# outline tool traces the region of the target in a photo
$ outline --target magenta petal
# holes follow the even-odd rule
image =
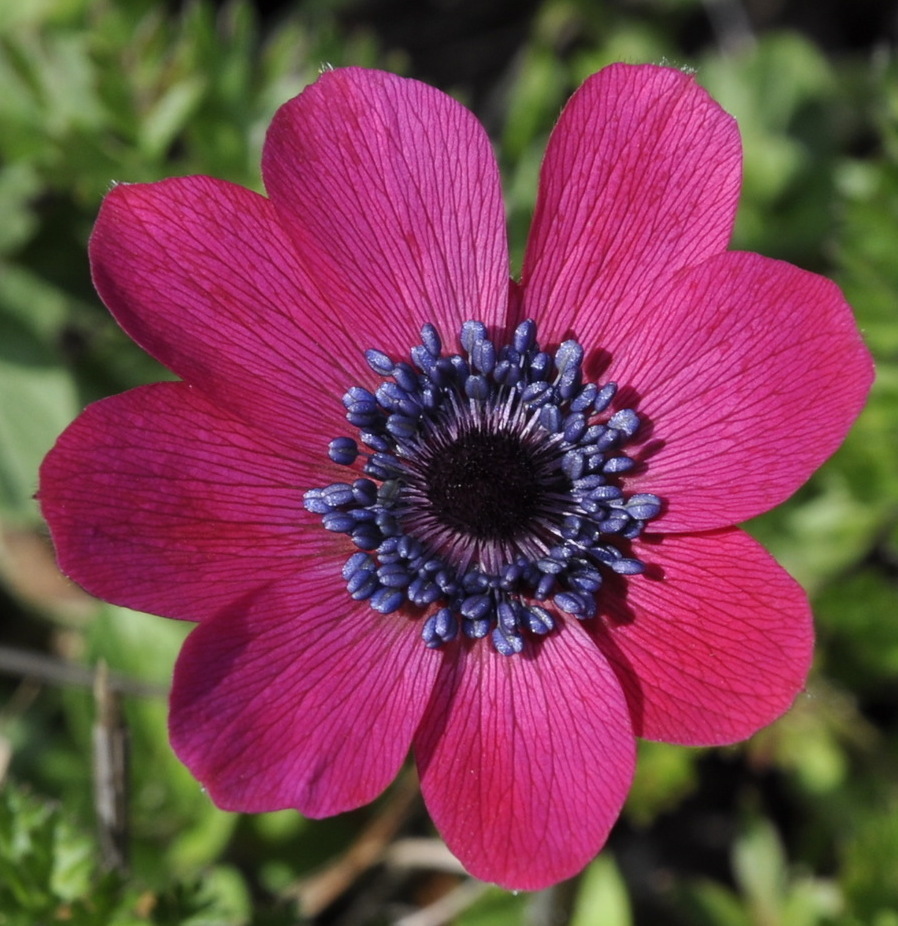
[[[361,320],[372,339],[370,346],[408,345],[425,321],[437,324],[448,342],[463,321],[472,317],[491,325],[504,323],[508,288],[508,257],[498,168],[484,129],[471,113],[450,97],[425,84],[377,71],[349,68],[327,72],[278,111],[270,128],[263,157],[263,174],[269,195],[291,224],[312,236],[365,295],[367,317]]]
[[[613,671],[579,626],[573,623],[542,642],[537,650],[508,658],[481,644],[446,660],[414,746],[427,808],[448,846],[472,875],[510,889],[538,889],[578,873],[600,849],[619,813],[631,782],[634,765],[634,743],[625,700]]]
[[[313,470],[301,455],[240,424],[184,383],[163,383],[134,390],[91,405],[61,436],[41,468],[39,499],[52,533],[61,569],[89,591],[111,602],[172,617],[199,620],[262,584],[298,574],[307,560],[320,561],[332,549],[331,570],[339,575],[339,562],[346,557],[345,543],[320,530],[317,519],[303,511],[302,488],[334,481],[333,465],[324,460]]]
[[[872,360],[860,337],[850,309],[837,286],[824,278],[755,254],[725,253],[682,273],[667,286],[655,292],[641,310],[609,332],[602,345],[614,357],[606,376],[640,393],[638,409],[649,423],[646,474],[632,480],[629,488],[656,493],[667,500],[666,514],[652,524],[652,530],[703,530],[726,526],[759,514],[788,498],[838,447],[863,406],[873,378]]]
[[[270,202],[249,190],[205,177],[188,177],[151,184],[117,186],[105,199],[89,245],[95,285],[107,306],[128,334],[155,358],[237,415],[272,433],[295,439],[306,417],[329,426],[342,420],[340,399],[353,375],[334,377],[335,370],[367,370],[358,345],[328,323],[345,303],[337,281],[331,281],[325,295],[305,268],[327,262],[309,251],[301,263]]]
[[[525,314],[538,319],[545,338],[560,340],[573,330],[582,343],[603,345],[603,333],[638,309],[655,282],[726,248],[732,230],[741,179],[741,145],[735,121],[687,74],[674,69],[616,64],[589,78],[568,102],[551,137],[540,176],[538,199],[524,263]]]
[[[651,565],[650,572],[627,583],[626,600],[607,594],[603,600],[604,624],[589,625],[606,656],[615,666],[628,697],[635,732],[645,738],[691,745],[719,745],[744,739],[786,712],[803,686],[811,663],[813,644],[812,618],[805,593],[758,543],[738,529],[691,536],[673,535],[637,544],[637,555]]]
[[[376,798],[395,776],[407,754],[412,737],[427,704],[441,657],[422,646],[417,625],[400,616],[379,616],[366,604],[347,601],[338,576],[300,572],[294,582],[275,588],[198,626],[186,641],[176,665],[171,702],[170,731],[173,748],[222,809],[255,812],[292,808],[316,818],[356,808]]]

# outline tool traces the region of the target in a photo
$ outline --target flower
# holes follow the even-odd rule
[[[39,496],[63,570],[92,593],[119,604],[197,623],[176,664],[169,725],[173,747],[221,808],[253,812],[292,807],[315,818],[358,807],[380,795],[412,750],[428,810],[445,841],[473,875],[515,889],[536,889],[575,874],[600,850],[627,794],[633,772],[635,736],[684,744],[726,744],[748,736],[786,711],[804,683],[812,655],[812,621],[804,592],[737,523],[783,502],[836,449],[865,401],[873,367],[837,286],[785,263],[727,250],[740,188],[741,149],[736,124],[688,74],[666,67],[614,65],[589,78],[565,107],[549,142],[520,283],[510,283],[498,170],[483,129],[462,105],[418,82],[356,68],[331,71],[278,111],[267,135],[262,166],[268,197],[201,175],[112,189],[89,244],[96,289],[125,332],[181,379],[142,387],[89,406],[61,437],[43,464]]]

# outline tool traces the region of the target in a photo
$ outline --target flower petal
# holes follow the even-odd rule
[[[732,230],[741,180],[741,146],[736,124],[689,74],[670,68],[616,64],[589,78],[568,102],[550,139],[541,173],[538,199],[524,263],[525,314],[539,319],[543,338],[559,340],[573,332],[583,344],[604,346],[605,334],[637,308],[656,281],[726,248]]]
[[[170,733],[174,750],[222,809],[255,812],[292,808],[316,818],[356,808],[376,798],[397,774],[432,691],[441,657],[423,646],[416,625],[397,615],[385,617],[341,595],[335,602],[338,584],[328,570],[310,569],[298,574],[295,581],[274,587],[244,605],[230,608],[197,627],[187,639],[176,664],[171,700]]]
[[[328,261],[308,245],[301,262],[268,200],[246,189],[206,177],[187,177],[150,184],[119,185],[106,197],[90,241],[90,253],[95,284],[103,300],[129,336],[170,369],[240,417],[271,433],[295,439],[307,420],[321,420],[323,425],[341,420],[340,396],[351,383],[337,371],[368,371],[357,341],[330,322],[350,299],[337,279],[330,279],[327,290],[320,289],[306,270],[312,264],[320,276]]]
[[[614,356],[606,375],[639,394],[639,409],[649,422],[646,472],[630,481],[633,490],[654,492],[667,500],[666,513],[652,524],[652,530],[704,530],[727,526],[757,515],[786,499],[836,450],[863,406],[873,378],[872,360],[860,337],[849,306],[834,283],[788,264],[747,253],[724,253],[682,273],[650,298],[644,309],[617,327],[604,345]]]
[[[564,626],[532,651],[513,657],[500,656],[489,645],[474,644],[463,654],[449,652],[414,747],[425,801],[436,826],[454,854],[474,876],[513,889],[539,889],[575,874],[599,851],[619,813],[631,781],[634,764],[634,741],[622,692],[612,670],[578,624]]]
[[[738,529],[696,535],[670,535],[637,543],[637,554],[652,566],[647,574],[628,580],[625,595],[603,590],[604,620],[586,625],[615,669],[626,692],[636,734],[647,738],[690,745],[719,745],[744,739],[786,712],[803,686],[812,660],[813,632],[810,609],[804,592],[758,543]]]
[[[290,224],[311,233],[348,279],[353,279],[367,300],[367,317],[361,320],[375,347],[408,346],[424,322],[435,322],[448,342],[465,319],[476,318],[491,326],[504,323],[508,289],[508,257],[498,168],[484,129],[471,113],[448,96],[427,85],[378,71],[350,68],[328,72],[278,111],[269,130],[263,157],[263,174],[269,195]]]
[[[51,530],[61,568],[87,590],[111,602],[172,617],[199,620],[257,587],[301,572],[308,561],[327,557],[338,575],[340,556],[347,557],[346,541],[322,530],[316,518],[303,510],[303,488],[335,481],[336,466],[324,459],[313,468],[304,457],[231,418],[194,390],[182,383],[163,383],[140,388],[93,404],[63,433],[41,468],[39,500]]]

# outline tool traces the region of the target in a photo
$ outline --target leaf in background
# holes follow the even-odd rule
[[[18,163],[0,167],[0,216],[4,216],[0,228],[0,254],[8,253],[21,245],[31,237],[38,221],[30,203],[37,195],[40,189],[40,183],[37,174],[29,165]]]
[[[611,854],[606,852],[599,856],[585,871],[581,879],[575,907],[569,926],[631,926],[633,920],[627,887]]]
[[[0,517],[15,523],[37,521],[38,513],[33,498],[39,466],[43,457],[78,411],[77,393],[72,378],[48,343],[47,333],[64,312],[64,295],[23,272],[0,266],[0,450]]]
[[[698,749],[687,749],[669,744],[640,740],[638,744],[638,759],[635,779],[627,800],[626,816],[638,826],[649,826],[659,814],[673,809],[697,787],[696,763],[703,752]]]
[[[63,816],[58,807],[34,796],[10,782],[6,782],[0,794],[0,924],[6,924],[6,914],[30,914],[34,919],[15,919],[10,922],[33,923],[40,922],[39,917],[52,915],[65,903],[89,892],[94,868],[91,859],[94,848],[89,837],[79,833]]]
[[[163,157],[177,136],[184,131],[185,125],[197,109],[206,87],[206,82],[200,75],[187,77],[168,88],[153,104],[144,117],[140,126],[138,143],[141,150],[147,157],[154,160]]]

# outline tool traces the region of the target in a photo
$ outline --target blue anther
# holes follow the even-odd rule
[[[469,620],[475,621],[481,619],[493,609],[493,601],[489,595],[482,594],[468,596],[459,603],[458,609],[462,616]]]
[[[633,437],[637,431],[640,425],[640,417],[631,409],[627,408],[614,413],[607,422],[608,426],[622,432],[628,438]]]
[[[420,426],[418,418],[395,413],[390,416],[386,423],[387,430],[392,437],[403,442],[410,441],[417,435]]]
[[[411,581],[411,576],[407,568],[402,563],[388,563],[377,569],[377,578],[382,585],[388,588],[398,589],[407,587]]]
[[[503,633],[498,627],[492,631],[491,639],[495,649],[501,654],[506,656],[510,656],[518,654],[522,652],[524,648],[524,638],[517,634],[509,634]]]
[[[393,562],[402,558],[398,549],[401,538],[398,536],[392,536],[386,538],[380,546],[378,550],[379,558],[381,562]]]
[[[421,334],[422,345],[429,354],[435,358],[439,357],[442,349],[442,343],[438,332],[434,325],[430,323],[425,323],[422,327],[420,334]]]
[[[583,414],[579,413],[570,414],[564,419],[563,426],[563,434],[565,441],[571,444],[575,443],[582,437],[586,430],[587,426],[587,419]]]
[[[579,367],[570,367],[558,378],[557,385],[557,389],[559,396],[563,399],[568,400],[578,392],[581,380],[580,371]]]
[[[561,469],[565,476],[572,482],[576,481],[582,474],[585,470],[586,464],[585,457],[582,452],[572,450],[566,452],[562,458],[561,463]]]
[[[542,352],[537,352],[530,358],[529,369],[531,380],[548,380],[554,365],[552,357],[548,353]]]
[[[364,600],[370,597],[378,589],[379,584],[374,573],[360,570],[350,577],[347,581],[347,590],[353,600]]]
[[[486,618],[474,620],[464,619],[462,626],[463,632],[469,639],[481,639],[487,635],[490,631],[491,621]]]
[[[561,573],[566,567],[566,563],[564,558],[558,557],[545,556],[536,561],[536,567],[541,573],[557,575]]]
[[[502,386],[513,386],[519,381],[520,375],[520,370],[507,359],[503,358],[498,361],[492,373],[493,378],[497,385]]]
[[[365,358],[370,368],[376,373],[382,376],[387,376],[392,374],[394,364],[390,357],[381,351],[374,349],[370,349],[365,352]]]
[[[534,346],[536,338],[536,323],[531,319],[527,319],[519,324],[516,328],[513,337],[513,346],[516,351],[522,354],[530,350]]]
[[[560,344],[555,353],[555,364],[560,376],[563,376],[569,369],[574,368],[579,369],[584,356],[584,351],[581,345],[576,340],[566,340]]]
[[[442,593],[439,587],[433,582],[423,577],[419,574],[410,584],[407,592],[409,600],[414,604],[418,606],[425,606],[436,601],[441,597]]]
[[[457,636],[458,632],[457,620],[448,608],[442,608],[427,618],[422,629],[422,638],[428,648],[436,648],[453,639]]]
[[[370,391],[362,387],[356,386],[352,386],[344,395],[342,401],[347,412],[364,414],[377,412],[377,399]]]
[[[412,366],[404,362],[399,362],[394,366],[393,373],[394,379],[398,386],[410,394],[418,391],[420,386],[419,379],[417,374]]]
[[[547,573],[540,576],[533,590],[533,597],[537,600],[546,600],[553,592],[556,585],[556,575]]]
[[[448,642],[456,637],[458,633],[458,620],[449,608],[441,608],[434,616],[436,619],[436,629],[437,633],[443,640]]]
[[[363,550],[371,550],[376,549],[380,541],[381,533],[375,525],[368,523],[363,523],[354,527],[350,535],[352,542],[358,547]]]
[[[465,382],[464,387],[466,396],[472,400],[481,401],[485,401],[488,397],[490,393],[490,385],[488,381],[484,376],[476,375],[471,375]]]
[[[499,586],[516,584],[520,579],[524,572],[525,568],[525,564],[518,561],[506,564],[498,573]]]
[[[570,405],[571,411],[576,413],[587,412],[593,404],[598,394],[598,387],[594,384],[590,383],[582,386],[575,397],[571,400]]]
[[[636,464],[633,459],[625,455],[612,457],[605,461],[602,467],[602,472],[606,474],[619,474],[627,472],[633,469]]]
[[[647,521],[656,517],[660,514],[662,506],[661,499],[656,495],[645,493],[639,493],[632,496],[628,499],[625,506],[628,514],[633,518],[643,521]]]
[[[615,534],[627,528],[630,523],[630,518],[624,513],[619,514],[614,514],[607,518],[598,521],[598,526],[603,533],[610,534]]]
[[[525,387],[521,396],[522,402],[527,406],[533,408],[539,408],[553,401],[555,394],[555,390],[553,386],[545,381],[542,380],[532,383]]]
[[[374,562],[371,556],[362,552],[358,552],[351,555],[345,562],[341,572],[344,579],[348,580],[351,576],[360,571],[374,571]]]
[[[581,385],[581,364],[584,354],[582,346],[577,341],[565,341],[559,346],[555,356],[555,364],[558,372],[557,387],[559,395],[564,399],[571,400],[578,392]]]
[[[617,448],[621,443],[625,436],[622,432],[616,429],[608,427],[604,427],[593,443],[595,450],[604,453]]]
[[[401,487],[398,480],[389,480],[381,483],[378,489],[378,503],[386,508],[391,508],[399,499],[401,492]]]
[[[546,404],[539,410],[539,421],[541,426],[547,431],[551,433],[556,433],[561,431],[563,426],[562,414],[558,405],[552,404]]]
[[[353,490],[351,485],[344,483],[334,483],[324,487],[321,491],[321,495],[330,507],[335,508],[343,505],[350,504],[353,500]]]
[[[588,594],[572,591],[564,591],[554,595],[553,602],[559,609],[576,617],[582,619],[593,616],[595,611],[595,605]]]
[[[623,557],[613,561],[610,565],[614,572],[623,575],[634,575],[643,573],[645,570],[645,564],[639,560],[634,558],[625,558]]]
[[[414,394],[403,388],[396,382],[385,382],[379,386],[376,395],[378,402],[383,406],[391,411],[414,417],[421,413],[421,403]]]
[[[476,321],[467,321],[462,325],[460,335],[460,343],[465,350],[471,354],[477,341],[486,339],[487,335],[487,331],[486,327],[482,322]]]
[[[489,374],[493,372],[496,364],[496,351],[493,342],[487,339],[476,341],[472,351],[472,364],[475,369],[484,374]]]
[[[322,523],[326,530],[338,533],[350,533],[358,526],[358,520],[351,514],[338,511],[330,511],[322,516]]]
[[[400,608],[405,600],[405,594],[402,590],[384,587],[379,589],[370,597],[369,601],[372,608],[382,614],[389,614],[394,612]]]
[[[437,358],[433,355],[429,353],[423,345],[419,345],[410,350],[410,356],[413,362],[424,375],[431,379],[436,375],[437,365]]]
[[[403,558],[411,560],[421,555],[424,548],[421,542],[416,538],[406,535],[404,535],[398,539],[396,546],[397,550]]]
[[[581,446],[586,445],[595,445],[602,441],[602,438],[608,433],[608,429],[604,425],[596,424],[588,427],[581,438],[580,441]]]
[[[601,587],[603,580],[601,573],[597,570],[586,566],[570,574],[567,578],[567,582],[572,589],[582,592],[596,592]]]
[[[458,384],[462,384],[470,374],[470,368],[467,360],[459,355],[453,355],[448,358],[449,364],[449,368],[448,372],[451,378]]]
[[[358,479],[353,482],[352,487],[353,503],[367,508],[375,504],[377,500],[377,485],[372,481],[368,479]]]
[[[303,501],[304,508],[312,514],[323,515],[330,511],[331,507],[321,494],[321,489],[314,489],[304,492]]]
[[[593,403],[594,411],[599,414],[607,409],[615,397],[617,390],[617,384],[614,382],[609,382],[599,389]]]
[[[421,637],[426,647],[430,649],[435,649],[441,647],[445,641],[437,635],[436,626],[436,617],[433,615],[426,619],[422,627],[421,633]]]
[[[507,633],[512,633],[516,631],[518,624],[518,617],[516,610],[511,602],[502,599],[498,604],[496,609],[498,622],[499,627]]]
[[[390,450],[393,445],[389,438],[386,434],[364,430],[360,432],[361,442],[370,449],[376,452],[386,452]]]
[[[330,441],[328,447],[328,456],[334,462],[341,465],[350,465],[357,459],[359,451],[358,445],[356,441],[348,437],[339,437]]]
[[[531,632],[538,635],[543,636],[549,633],[554,629],[555,623],[553,616],[547,609],[537,605],[530,604],[525,609],[525,615],[528,627]]]

